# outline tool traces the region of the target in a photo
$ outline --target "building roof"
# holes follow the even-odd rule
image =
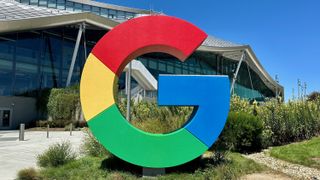
[[[206,40],[202,43],[202,46],[217,47],[232,47],[243,46],[232,42],[231,42],[224,40],[221,39],[214,36],[209,35]]]
[[[22,4],[17,2],[13,0],[0,0],[0,21],[18,20],[31,18],[35,18],[53,16],[68,14],[72,14],[73,12],[62,10],[52,9],[41,7],[31,6]]]
[[[142,9],[128,7],[116,5],[102,2],[100,2],[92,0],[68,0],[70,1],[78,3],[85,4],[98,7],[106,8],[111,9],[124,11],[131,12],[139,14],[151,14],[151,11]]]
[[[19,3],[13,0],[0,0],[0,33],[14,32],[27,30],[40,29],[62,26],[67,25],[76,25],[83,22],[88,25],[92,25],[104,29],[111,29],[119,23],[111,19],[106,18],[87,12],[73,12],[64,10],[60,10],[34,6],[26,5]]]

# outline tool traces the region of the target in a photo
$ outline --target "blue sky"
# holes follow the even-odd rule
[[[297,79],[307,83],[307,92],[320,91],[320,0],[314,0],[244,0],[240,1],[234,0],[164,0],[98,0],[105,2],[120,5],[146,9],[153,9],[157,11],[161,11],[168,15],[176,16],[191,22],[210,34],[223,39],[242,44],[249,44],[253,49],[262,64],[272,77],[279,76],[280,82],[285,88],[285,96],[287,100],[292,97],[292,87],[297,94]]]

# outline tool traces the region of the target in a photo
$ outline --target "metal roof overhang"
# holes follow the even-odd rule
[[[86,23],[98,27],[102,29],[109,30],[120,23],[88,12],[85,13],[77,13],[61,15],[22,19],[6,21],[0,21],[0,33],[17,32],[19,31],[32,30],[57,27],[68,25],[73,25],[81,23]],[[253,51],[249,45],[243,45],[245,46],[224,47],[204,46],[200,46],[196,51],[211,52],[220,53],[222,54],[228,52],[237,52],[245,51],[250,58],[246,58],[248,61],[248,65],[256,72],[266,85],[268,87],[274,92],[279,91],[280,89],[282,96],[284,92],[284,88],[275,81],[273,79],[266,71],[262,66]],[[240,59],[234,59],[239,60]]]
[[[124,11],[126,11],[141,14],[151,14],[151,11],[149,10],[140,9],[136,8],[132,8],[123,6],[121,6],[110,4],[103,2],[96,1],[90,0],[71,0],[69,1],[74,2],[89,5],[99,7],[110,9]]]
[[[239,58],[241,55],[241,51],[245,51],[248,57],[246,59],[248,64],[259,76],[268,88],[270,88],[275,94],[277,90],[280,91],[282,96],[284,96],[284,87],[277,83],[267,72],[263,67],[258,59],[252,49],[249,45],[244,45],[244,46],[224,47],[201,46],[196,50],[200,51],[207,52],[214,52],[224,54],[222,53],[230,52],[234,52],[238,53]],[[239,61],[240,60],[235,58],[234,60],[235,60]]]

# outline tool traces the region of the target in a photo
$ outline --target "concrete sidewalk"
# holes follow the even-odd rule
[[[79,148],[83,139],[84,133],[80,131],[74,131],[71,137],[68,131],[52,131],[49,138],[46,137],[46,131],[25,131],[25,141],[19,141],[18,138],[19,131],[0,131],[0,180],[8,180],[15,179],[18,171],[24,168],[32,167],[36,167],[36,156],[41,153],[45,150],[52,144],[59,142],[66,141],[70,141],[74,150],[79,153]]]

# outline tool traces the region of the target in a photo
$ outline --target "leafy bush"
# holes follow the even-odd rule
[[[285,103],[280,103],[275,100],[271,100],[266,102],[264,106],[259,107],[258,117],[264,121],[265,129],[272,132],[271,141],[272,145],[280,145],[311,138],[312,137],[318,135],[320,132],[320,100],[312,101],[296,101]]]
[[[27,169],[23,169],[18,172],[18,176],[17,179],[20,180],[37,180],[41,179],[39,174],[38,171],[37,171],[33,168],[25,168]]]
[[[37,156],[37,164],[41,167],[55,167],[66,164],[67,163],[76,159],[76,155],[73,151],[70,142],[63,142],[61,143],[57,143],[53,145],[50,146],[44,153]]]
[[[263,122],[262,143],[264,148],[270,146],[287,144],[287,143],[299,141],[306,139],[310,139],[311,137],[316,136],[320,134],[320,98],[315,97],[308,101],[302,100],[296,100],[285,103],[278,99],[267,99],[267,101],[259,105],[255,102],[251,104],[248,101],[244,100],[237,96],[233,96],[231,100],[231,111],[236,112],[243,112],[248,113],[254,115]]]
[[[239,112],[252,113],[252,107],[249,102],[249,101],[246,100],[239,97],[240,96],[233,95],[230,100],[230,111],[233,112]]]
[[[79,94],[68,90],[62,89],[52,89],[49,98],[47,106],[48,108],[48,115],[52,117],[53,120],[70,120],[74,118],[76,109],[79,104]]]
[[[171,132],[182,127],[189,119],[192,113],[193,109],[194,108],[186,106],[184,107],[160,107],[154,102],[148,102],[143,101],[132,104],[131,119],[131,123],[136,127],[147,132],[156,133],[166,133]],[[126,100],[117,103],[119,108],[123,115],[127,114],[126,113]]]
[[[81,110],[79,96],[79,85],[76,85],[65,88],[59,88],[47,89],[40,91],[37,100],[37,108],[39,112],[40,117],[44,119],[52,119],[52,122],[49,123],[51,127],[63,127],[67,125],[71,122],[79,119]],[[46,126],[46,122],[39,122],[37,125],[41,127]]]
[[[218,143],[217,141],[218,146],[227,149],[240,152],[252,152],[261,150],[262,146],[262,142],[263,122],[254,116],[247,113],[241,112],[236,113],[234,112],[229,113],[227,122],[223,131],[219,138]]]
[[[86,128],[82,131],[84,131],[85,135],[83,142],[82,146],[81,144],[81,149],[82,153],[90,156],[99,157],[104,157],[112,155],[96,140],[96,139],[93,135],[88,128]]]

